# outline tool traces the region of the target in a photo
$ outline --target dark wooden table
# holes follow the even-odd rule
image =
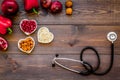
[[[9,47],[7,51],[5,52],[0,51],[1,55],[0,56],[0,80],[120,80],[120,55],[120,4],[120,0],[73,0],[74,4],[73,9],[74,9],[73,14],[72,16],[67,16],[65,13],[65,5],[64,7],[65,0],[60,0],[63,4],[63,9],[62,13],[55,15],[46,12],[40,8],[39,9],[40,15],[37,15],[33,13],[27,13],[24,11],[23,2],[22,0],[17,0],[18,3],[20,8],[18,14],[13,17],[12,16],[13,24],[13,33],[14,34],[2,36],[9,41]],[[109,65],[110,55],[110,43],[106,38],[107,33],[111,31],[115,31],[118,35],[118,39],[115,43],[115,55],[114,64],[112,69],[107,75],[101,76],[89,75],[91,76],[82,76],[68,71],[61,68],[57,66],[54,68],[51,67],[51,62],[54,57],[56,53],[60,54],[60,57],[64,57],[76,59],[80,60],[79,59],[80,51],[86,46],[92,46],[97,49],[100,55],[101,60],[101,64],[99,72],[101,72],[105,70]],[[38,23],[38,29],[43,26],[45,26],[49,28],[51,32],[53,32],[55,36],[55,38],[53,42],[49,44],[44,45],[37,42],[37,30],[34,34],[30,35],[35,39],[36,43],[35,48],[32,53],[31,55],[26,55],[21,52],[17,47],[17,43],[19,39],[27,37],[20,29],[19,27],[19,23],[22,19],[26,19],[24,18],[31,19],[35,19]],[[85,59],[93,65],[97,64],[96,57],[92,51],[86,51]],[[79,64],[68,62],[62,62],[69,66],[75,69],[80,70],[82,69]],[[2,14],[1,10],[0,13]],[[1,4],[2,0],[0,2]]]

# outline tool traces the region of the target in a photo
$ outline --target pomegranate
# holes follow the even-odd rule
[[[23,19],[20,23],[20,29],[27,35],[29,35],[33,33],[33,31],[34,33],[37,28],[37,22],[34,20]]]
[[[62,11],[62,3],[59,1],[56,1],[52,2],[52,3],[50,8],[51,12],[56,13],[58,13]]]
[[[45,9],[49,8],[52,2],[52,0],[40,0],[40,2],[43,8],[47,8]]]
[[[8,43],[7,42],[4,38],[0,37],[0,50],[1,50],[5,51],[8,47]]]

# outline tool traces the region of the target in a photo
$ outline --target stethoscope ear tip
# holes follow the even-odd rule
[[[55,63],[52,63],[52,67],[55,67]]]
[[[55,54],[55,57],[58,57],[59,55],[60,54]]]
[[[114,43],[112,42],[116,41],[117,37],[117,34],[114,32],[109,32],[107,35],[107,39],[111,42]]]
[[[55,57],[52,62],[52,67],[55,67],[55,60],[59,55],[60,54],[55,54]]]

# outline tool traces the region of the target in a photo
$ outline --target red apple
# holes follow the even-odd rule
[[[52,2],[50,9],[52,13],[58,13],[62,11],[62,3],[59,1],[56,1]]]
[[[19,6],[18,5],[16,1],[14,0],[4,0],[1,5],[2,12],[6,15],[13,15],[17,13],[18,11]]]

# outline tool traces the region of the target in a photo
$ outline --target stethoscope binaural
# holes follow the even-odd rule
[[[114,55],[114,40],[115,42],[117,38],[117,34],[114,32],[110,32],[107,34],[107,38],[111,43],[111,50],[110,63],[109,67],[103,72],[100,73],[96,72],[99,68],[101,63],[100,60],[100,58],[98,52],[96,51],[97,50],[92,47],[89,47],[89,46],[82,49],[81,53],[80,54],[80,60],[78,60],[67,58],[58,58],[59,55],[57,53],[56,56],[52,61],[52,67],[55,67],[55,63],[56,64],[61,67],[65,69],[79,74],[84,75],[88,75],[92,74],[97,75],[104,75],[108,73],[111,69],[113,65]],[[83,60],[83,57],[84,51],[88,50],[89,49],[95,52],[95,53],[97,57],[97,61],[98,61],[96,66],[94,69],[93,66],[91,64]],[[59,63],[57,60],[63,60],[75,62],[81,63],[85,69],[84,71],[79,71],[72,69],[69,68]]]

